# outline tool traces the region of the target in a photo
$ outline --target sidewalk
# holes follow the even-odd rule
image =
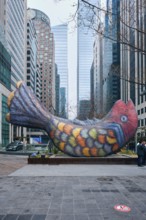
[[[0,172],[0,220],[140,220],[146,220],[146,167],[138,167],[135,165],[55,165],[27,165],[26,161],[27,157],[0,155],[0,168],[2,163],[4,171],[6,165],[10,169],[6,168],[6,174]],[[127,206],[131,208],[131,212],[120,212],[115,210],[114,206],[119,204]],[[11,164],[16,165],[11,168]]]

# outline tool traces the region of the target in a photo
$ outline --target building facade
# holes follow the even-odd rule
[[[55,115],[59,116],[59,111],[60,97],[60,74],[59,76],[58,71],[57,64],[55,64],[55,68],[56,82],[55,88],[56,92],[56,110],[55,108],[56,112],[55,110]]]
[[[79,2],[79,10],[77,24],[78,24],[77,31],[77,112],[78,116],[81,114],[82,110],[80,104],[82,103],[81,100],[85,100],[85,102],[90,99],[90,71],[92,66],[93,58],[93,46],[94,40],[93,31],[89,26],[87,21],[88,17],[92,16],[93,10],[89,11],[89,8],[84,7],[84,4],[83,6],[80,0]],[[89,3],[96,5],[98,1],[93,0]],[[86,112],[88,116],[89,112]]]
[[[27,70],[27,87],[28,85],[35,94],[36,91],[36,85],[37,63],[37,36],[35,28],[33,23],[31,19],[30,21],[28,18],[27,23],[27,68],[26,66]],[[40,87],[39,85],[38,89]]]
[[[27,5],[27,1],[25,0],[16,1],[12,0],[13,1],[7,0],[4,0],[0,1],[0,29],[2,29],[4,35],[0,34],[1,40],[2,43],[5,48],[11,57],[11,86],[10,90],[15,90],[16,88],[16,84],[17,82],[22,80],[26,80],[26,21]],[[21,127],[10,125],[10,131],[9,140],[5,140],[9,142],[10,142],[17,137],[21,137],[26,134],[25,133],[25,129],[22,129]],[[3,97],[2,99],[5,103],[5,98]],[[8,96],[8,92],[6,92],[6,97]],[[4,37],[5,39],[6,44],[4,44]]]
[[[13,91],[16,87],[16,83],[19,81],[27,79],[26,78],[26,22],[27,6],[27,2],[26,0],[14,1],[6,0],[4,1],[3,2],[3,13],[2,20],[5,34],[6,40],[8,44],[8,48],[11,56],[11,79],[12,89]]]
[[[96,117],[103,117],[110,110],[113,105],[120,97],[120,42],[118,42],[118,38],[120,30],[119,14],[120,12],[120,1],[108,0],[103,3],[99,6],[106,9],[109,13],[102,13],[98,11],[98,16],[102,17],[103,29],[101,34],[99,35],[97,28],[97,34],[95,38],[93,50],[94,58],[94,80],[95,78],[94,85],[94,108],[96,113]]]
[[[139,127],[137,132],[139,137],[142,136],[146,136],[146,83],[145,85],[146,77],[146,9],[145,11],[146,6],[146,2],[144,0],[140,1],[124,0],[121,3],[121,46],[120,50],[121,56],[121,98],[125,101],[132,99],[138,111]]]
[[[5,119],[7,112],[8,114],[7,98],[11,90],[11,57],[7,50],[6,49],[0,41],[0,147],[4,147],[9,143],[10,135],[10,126],[8,122],[7,123]]]
[[[62,117],[67,118],[68,116],[68,94],[68,25],[66,24],[62,24],[60,25],[59,25],[52,27],[52,31],[54,35],[55,47],[55,62],[57,65],[58,74],[60,75],[60,87],[61,91],[60,94],[62,94],[59,98],[59,106],[61,107],[59,110],[59,115]],[[63,93],[61,92],[64,91]],[[64,93],[64,97],[63,95]],[[64,103],[64,107],[63,105]]]
[[[55,67],[54,46],[54,37],[52,32],[51,31],[50,20],[48,16],[41,11],[40,10],[32,9],[28,9],[28,16],[30,21],[31,19],[33,23],[36,31],[38,44],[38,51],[37,49],[38,55],[38,69],[40,66],[41,80],[41,101],[44,105],[50,112],[54,113],[55,105]]]

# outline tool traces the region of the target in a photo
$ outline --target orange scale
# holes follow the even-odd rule
[[[96,147],[92,147],[90,150],[91,154],[91,156],[96,156],[94,157],[98,156],[98,149]]]
[[[63,131],[65,124],[65,123],[60,122],[58,125],[58,129],[61,131]]]
[[[79,146],[80,145],[81,147],[85,147],[86,145],[84,137],[83,139],[79,134],[76,138],[76,140]]]
[[[83,148],[82,152],[84,156],[89,157],[91,156],[89,148],[85,147],[86,148]]]
[[[65,145],[65,143],[64,142],[60,142],[59,145],[60,150],[64,151]]]
[[[112,148],[112,150],[113,152],[118,150],[119,148],[118,144],[114,144]]]
[[[50,138],[52,138],[53,139],[55,135],[54,136],[54,131],[52,130],[49,134]]]
[[[108,135],[111,137],[115,137],[115,135],[113,131],[112,130],[108,130]]]
[[[63,131],[67,134],[70,135],[73,129],[73,126],[69,124],[65,124],[64,129],[63,127]]]
[[[72,135],[76,138],[79,134],[80,136],[80,131],[81,133],[82,128],[75,128],[74,130],[73,128]]]
[[[106,139],[105,137],[106,136],[101,134],[99,135],[98,136],[98,142],[102,144],[104,144]]]

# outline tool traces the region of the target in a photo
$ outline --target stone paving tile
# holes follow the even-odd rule
[[[9,214],[7,215],[2,219],[5,220],[17,220],[18,216],[18,215],[13,214]]]
[[[77,214],[79,215],[75,215],[75,220],[88,220],[88,215],[86,214]]]
[[[31,220],[45,220],[46,219],[46,215],[34,215]]]
[[[49,216],[48,214],[45,220],[61,220],[61,215],[54,215],[56,214],[52,215],[49,214]]]
[[[14,157],[10,155],[6,155],[0,154],[0,176],[5,176],[15,171],[20,168],[21,168],[27,164],[27,156],[14,156]]]
[[[75,220],[75,216],[73,215],[67,214],[69,215],[61,215],[61,219],[59,220]]]
[[[40,179],[40,177],[18,177],[0,176],[0,219],[5,220],[77,220],[139,220],[146,220],[146,190],[145,177],[141,176],[139,178],[135,177],[88,177],[68,177],[44,177]],[[123,204],[128,206],[131,208],[131,212],[127,213],[118,212],[113,207],[118,204]],[[65,190],[62,186],[66,186],[68,182],[70,189]],[[62,187],[59,189],[59,184]]]
[[[18,219],[16,220],[31,220],[32,219],[32,215],[28,214],[24,215],[19,215]]]

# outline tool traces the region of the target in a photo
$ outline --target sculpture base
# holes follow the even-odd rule
[[[52,165],[67,164],[124,164],[122,165],[131,164],[136,164],[137,162],[137,158],[126,157],[126,156],[121,157],[117,157],[113,156],[115,157],[95,157],[91,158],[77,157],[59,157],[41,158],[28,158],[28,164],[48,164]]]

